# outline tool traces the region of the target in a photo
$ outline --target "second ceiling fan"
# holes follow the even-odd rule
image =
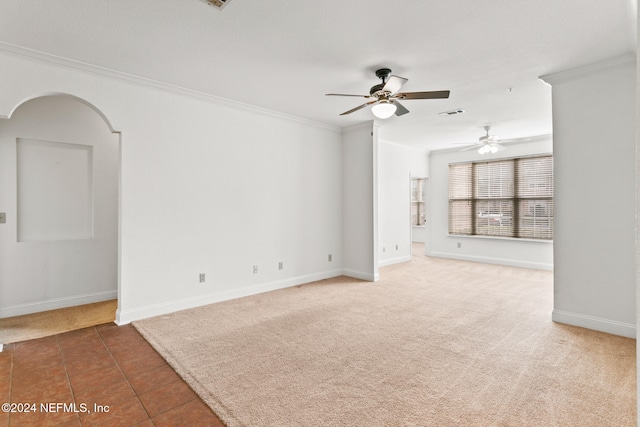
[[[484,126],[484,130],[486,131],[486,135],[480,137],[477,143],[462,149],[461,151],[466,151],[470,150],[477,149],[479,154],[484,154],[495,153],[505,149],[505,147],[499,143],[497,136],[493,135],[488,135],[491,128],[490,126]]]
[[[377,117],[383,119],[390,117],[393,115],[400,116],[410,112],[397,100],[432,99],[440,99],[449,98],[450,90],[423,92],[398,92],[409,79],[392,75],[391,70],[387,68],[383,68],[376,71],[376,76],[382,80],[381,84],[374,85],[370,90],[370,95],[364,95],[338,94],[330,93],[325,95],[330,96],[342,96],[359,97],[371,100],[359,106],[340,114],[345,115],[355,112],[369,105],[373,105],[372,110],[373,114]]]

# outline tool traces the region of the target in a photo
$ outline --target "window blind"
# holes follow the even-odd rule
[[[449,164],[449,234],[499,236],[506,237],[544,239],[553,239],[553,157],[549,155],[543,156],[507,159],[492,161]]]
[[[449,234],[473,234],[472,197],[472,163],[466,163],[464,164],[455,164],[449,165]]]
[[[553,159],[551,155],[546,157],[522,158],[516,162],[518,205],[519,214],[518,231],[519,237],[547,239],[553,239]]]

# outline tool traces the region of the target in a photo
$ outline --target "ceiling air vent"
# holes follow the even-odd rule
[[[211,6],[213,6],[219,9],[221,9],[232,0],[202,0],[204,1]]]
[[[449,116],[461,114],[465,112],[463,109],[459,108],[457,109],[456,109],[444,112],[438,113],[439,115],[444,116]]]

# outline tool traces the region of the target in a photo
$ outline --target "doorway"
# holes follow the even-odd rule
[[[10,119],[0,120],[0,213],[0,264],[0,318],[4,318],[117,299],[118,295],[118,221],[120,136],[114,133],[99,111],[80,99],[66,95],[49,95],[25,101],[13,113]]]
[[[427,178],[411,176],[411,230],[412,252],[412,256],[425,256],[425,250],[427,219],[427,207],[426,198]]]

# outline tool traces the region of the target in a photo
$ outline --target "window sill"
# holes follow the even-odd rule
[[[491,240],[497,240],[513,242],[527,242],[542,243],[553,244],[553,240],[534,239],[528,238],[516,238],[508,237],[492,236],[472,235],[468,235],[446,234],[450,238],[457,238]]]

